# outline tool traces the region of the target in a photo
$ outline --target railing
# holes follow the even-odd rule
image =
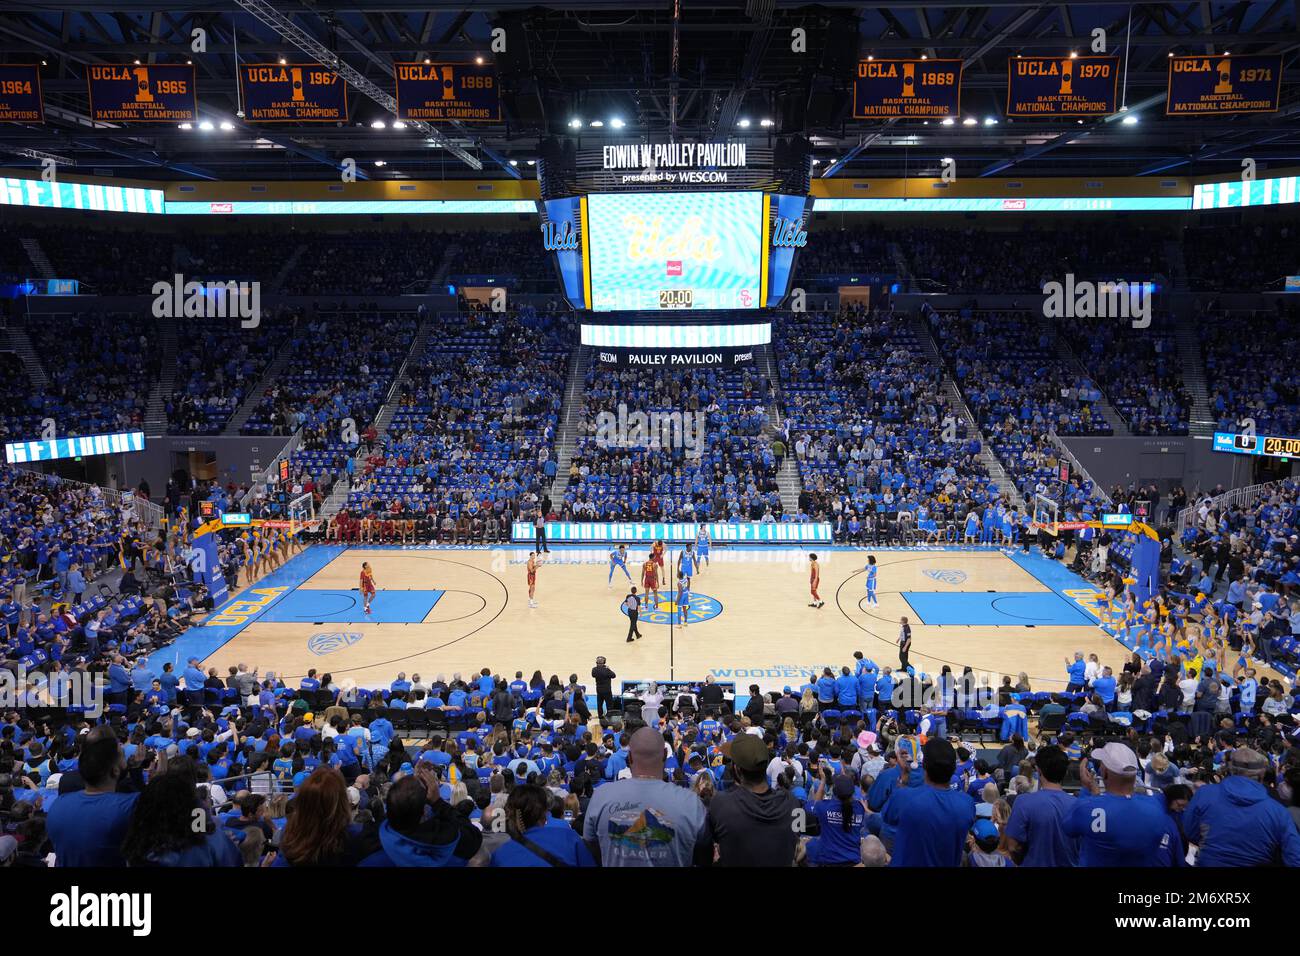
[[[1278,489],[1289,479],[1283,479],[1270,482],[1256,484],[1230,490],[1220,495],[1211,497],[1208,502],[1211,510],[1225,508],[1249,506]],[[1191,504],[1179,511],[1176,524],[1176,533],[1179,537],[1194,519],[1195,514],[1199,510],[1201,502]]]
[[[1061,440],[1055,431],[1051,430],[1048,434],[1054,444],[1071,465],[1075,472],[1085,480],[1091,483],[1093,489],[1092,496],[1102,501],[1108,505],[1113,505],[1113,500],[1104,490],[1100,484],[1094,480],[1088,471],[1069,449],[1067,445]]]
[[[67,486],[87,490],[101,497],[107,506],[120,510],[125,502],[129,502],[135,517],[151,530],[162,529],[164,512],[162,507],[134,492],[127,492],[66,478],[51,474],[44,474],[45,479]]]
[[[262,494],[268,482],[279,481],[279,465],[282,460],[286,460],[301,444],[303,431],[300,427],[273,460],[265,471],[256,478],[250,482],[249,488],[240,499],[240,506],[246,511],[258,495]]]

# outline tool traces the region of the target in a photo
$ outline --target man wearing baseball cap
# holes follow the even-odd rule
[[[793,864],[798,836],[794,818],[801,804],[790,791],[769,786],[767,770],[770,759],[768,748],[762,738],[751,734],[740,734],[723,747],[724,755],[728,750],[736,785],[717,793],[709,803],[705,837],[713,842],[718,850],[717,866],[771,866],[788,867]]]
[[[1197,866],[1266,866],[1280,863],[1292,867],[1300,866],[1300,834],[1285,807],[1272,798],[1262,781],[1268,767],[1268,759],[1255,750],[1243,747],[1232,750],[1227,762],[1228,777],[1220,783],[1207,785],[1198,790],[1184,814],[1184,824],[1189,841],[1198,846]]]
[[[1082,787],[1093,796],[1078,798],[1065,826],[1066,834],[1079,839],[1079,867],[1150,867],[1158,865],[1160,848],[1178,839],[1176,831],[1171,832],[1172,818],[1166,814],[1157,799],[1134,793],[1139,766],[1137,757],[1129,747],[1119,742],[1110,742],[1080,762],[1079,774]],[[1091,765],[1094,761],[1100,769],[1102,779],[1100,785]]]

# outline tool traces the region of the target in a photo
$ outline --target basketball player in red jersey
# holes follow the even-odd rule
[[[375,582],[372,570],[368,562],[363,562],[362,569],[360,575],[360,589],[363,595],[364,601],[364,613],[368,614],[371,613],[371,604],[376,592]]]
[[[655,610],[660,600],[658,588],[660,564],[656,564],[653,556],[643,564],[642,573],[642,586],[647,599],[648,610]],[[653,593],[653,600],[649,599]]]
[[[529,599],[529,608],[535,608],[538,606],[535,600],[535,592],[538,562],[537,561],[538,555],[535,551],[530,553],[529,559],[527,565],[527,580]]]
[[[665,546],[663,540],[655,541],[652,547],[651,556],[661,572],[664,568],[664,562]]]
[[[810,607],[819,608],[825,604],[820,597],[818,591],[820,583],[820,568],[817,556],[816,554],[810,554],[810,588],[812,601],[809,605]]]

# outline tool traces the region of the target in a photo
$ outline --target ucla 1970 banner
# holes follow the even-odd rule
[[[317,64],[244,64],[239,68],[246,122],[342,122],[348,120],[346,83],[336,73]]]
[[[1117,56],[1085,56],[1075,57],[1022,56],[1009,59],[1006,115],[1013,117],[1074,117],[1108,115],[1116,111],[1116,99],[1121,62]]]
[[[86,73],[92,118],[98,122],[191,122],[197,119],[195,88],[195,67],[186,64],[120,65],[91,64],[86,67]]]

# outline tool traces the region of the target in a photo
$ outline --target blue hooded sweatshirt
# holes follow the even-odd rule
[[[365,867],[464,867],[468,861],[454,855],[459,842],[459,835],[452,841],[441,844],[430,844],[419,842],[394,830],[388,821],[384,821],[379,828],[379,837],[382,848],[364,859],[359,865]]]
[[[1197,866],[1219,866],[1248,867],[1280,863],[1289,867],[1300,867],[1300,834],[1286,809],[1272,798],[1261,783],[1243,776],[1230,776],[1221,783],[1205,786],[1198,790],[1184,813],[1183,821],[1188,840],[1198,845]]]

